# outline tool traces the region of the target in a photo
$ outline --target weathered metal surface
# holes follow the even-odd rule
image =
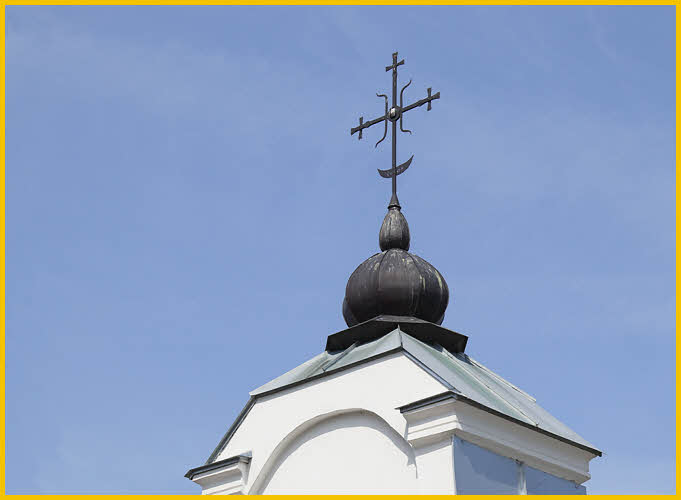
[[[381,315],[412,316],[438,325],[442,323],[449,298],[448,286],[439,271],[423,259],[400,248],[390,248],[374,255],[361,264],[351,275],[347,284],[343,310],[346,322],[349,327]]]
[[[394,52],[392,56],[393,61],[391,65],[386,67],[386,71],[392,71],[392,105],[389,109],[388,98],[387,94],[377,94],[378,97],[383,97],[385,101],[385,110],[383,116],[364,122],[363,116],[359,118],[359,126],[350,128],[351,135],[358,133],[358,139],[362,139],[363,130],[379,123],[384,123],[384,130],[383,137],[375,144],[375,148],[387,137],[388,122],[392,122],[392,169],[378,169],[379,175],[383,177],[392,179],[392,194],[389,207],[400,206],[397,194],[396,182],[397,176],[406,171],[412,162],[413,156],[407,161],[397,166],[396,136],[397,130],[396,125],[399,120],[400,132],[412,134],[410,130],[404,129],[403,124],[404,113],[426,104],[429,112],[432,108],[432,101],[440,98],[440,92],[432,94],[432,88],[427,88],[428,96],[404,107],[403,98],[404,90],[412,84],[411,79],[399,92],[399,106],[397,102],[397,84],[398,78],[397,67],[404,64],[404,59],[398,62],[397,57],[398,53]]]
[[[409,227],[405,217],[397,207],[389,209],[384,219],[379,232],[379,247],[383,252],[391,248],[397,248],[408,251],[410,244],[410,236]]]

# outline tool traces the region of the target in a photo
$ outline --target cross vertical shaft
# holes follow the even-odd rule
[[[396,144],[396,120],[392,122],[392,196],[389,204],[389,208],[395,206],[400,209],[399,201],[397,195],[397,189],[396,185],[397,173]],[[401,63],[398,63],[397,58],[398,53],[396,52],[392,54],[393,62],[392,67],[392,109],[395,110],[397,106],[397,66]]]

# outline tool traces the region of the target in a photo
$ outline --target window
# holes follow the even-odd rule
[[[456,494],[586,494],[586,488],[571,481],[563,479],[526,465],[516,460],[505,457],[454,436],[453,445]]]
[[[523,464],[526,486],[526,490],[527,494],[586,494],[586,489],[583,485],[579,485],[571,481],[557,477],[534,468]]]

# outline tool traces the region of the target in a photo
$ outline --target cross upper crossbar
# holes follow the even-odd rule
[[[405,63],[404,59],[399,62],[397,62],[397,56],[398,52],[392,54],[393,60],[393,64],[390,66],[386,66],[385,71],[396,70],[397,67],[404,64]]]
[[[427,109],[429,112],[432,108],[431,102],[440,98],[440,92],[431,95],[432,88],[428,88],[428,97],[415,102],[401,109],[402,114],[410,110],[421,106],[427,103],[428,105]],[[384,116],[376,118],[367,122],[363,122],[363,117],[360,117],[358,126],[350,129],[353,136],[356,132],[360,132],[359,139],[362,139],[362,130],[368,128],[373,125],[380,123],[389,118],[388,116],[384,115]]]

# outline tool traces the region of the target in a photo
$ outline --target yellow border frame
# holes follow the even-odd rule
[[[0,387],[1,405],[0,425],[1,429],[0,443],[2,447],[0,451],[0,493],[6,497],[5,482],[5,339],[5,166],[5,17],[5,5],[12,5],[206,5],[416,5],[587,5],[676,5],[676,151],[677,165],[679,156],[679,111],[681,107],[679,103],[679,54],[681,47],[678,28],[681,17],[680,0],[660,0],[648,2],[639,0],[601,1],[558,0],[537,2],[522,2],[510,0],[479,0],[475,1],[431,0],[420,2],[413,0],[337,0],[326,2],[311,0],[261,0],[239,1],[203,0],[195,3],[184,0],[168,0],[162,1],[144,0],[0,0],[0,27],[3,33],[0,78],[1,82],[2,136],[0,140],[2,167],[0,182],[0,198],[2,202],[0,224],[0,243],[2,262],[0,277],[2,284],[0,291],[0,314],[2,318],[2,338],[0,344],[0,364],[3,368]],[[680,301],[678,295],[678,271],[680,254],[678,244],[678,222],[681,206],[679,202],[679,185],[676,181],[676,215],[675,230],[677,234],[676,261],[676,280],[677,284],[676,313],[678,318]],[[681,479],[679,475],[678,458],[680,439],[677,420],[676,437],[676,497],[681,489]],[[679,410],[679,373],[676,369],[676,412],[678,420]],[[126,498],[145,498],[149,496],[173,498],[186,495],[125,495]],[[365,496],[334,495],[338,499],[356,500]],[[39,498],[43,495],[12,495],[13,498],[22,499]],[[432,498],[426,495],[396,496],[390,498]],[[55,499],[68,499],[76,495],[49,495]],[[473,499],[496,497],[492,495],[464,496]],[[591,495],[598,498],[618,498],[620,495]],[[541,498],[561,500],[563,496],[547,495]],[[680,348],[677,341],[676,348],[676,358],[678,363]],[[296,494],[289,497],[297,498]]]
[[[602,1],[568,0],[561,0],[534,2],[528,1],[522,2],[511,0],[487,0],[467,1],[445,0],[428,0],[421,2],[414,0],[336,0],[330,1],[308,0],[258,0],[242,1],[202,0],[195,2],[189,2],[185,0],[52,0],[7,0],[0,3],[4,5],[160,5],[164,6],[171,5],[190,5],[194,6],[211,5],[265,5],[269,6],[280,5],[315,5],[326,6],[349,5],[441,5],[575,5],[618,5],[622,6],[631,5],[678,5],[680,0],[657,0],[648,2],[639,0]]]

